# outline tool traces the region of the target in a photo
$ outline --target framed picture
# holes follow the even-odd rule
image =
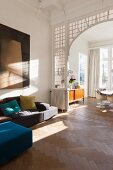
[[[14,29],[1,24],[0,25],[0,89],[7,89],[22,88],[28,86],[29,86],[29,78],[30,58],[30,35],[24,33]]]

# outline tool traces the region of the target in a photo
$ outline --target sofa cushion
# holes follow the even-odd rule
[[[36,102],[35,103],[35,104],[37,108],[38,111],[42,111],[49,110],[50,106],[48,103]]]
[[[35,96],[20,96],[20,103],[22,110],[36,109],[35,100]]]
[[[16,100],[15,100],[2,104],[0,104],[0,108],[1,108],[5,116],[9,116],[14,113],[21,111],[21,110]]]
[[[16,96],[14,97],[8,97],[1,100],[0,99],[0,104],[6,103],[12,101],[12,100],[16,100],[18,103],[20,107],[20,96]],[[0,116],[4,116],[4,114],[1,108],[0,109]]]
[[[36,107],[38,111],[45,111],[46,109],[46,107],[40,102],[35,102]]]
[[[42,103],[41,101],[41,104],[45,106],[46,110],[49,110],[50,106],[50,104],[46,103]]]
[[[43,120],[44,122],[44,114],[35,110],[36,111],[30,112],[32,111],[22,111],[16,114],[12,114],[11,117],[13,122],[17,123],[26,127],[31,127],[37,124],[38,123],[42,122]]]
[[[0,107],[0,116],[4,116],[2,109]],[[0,100],[0,104],[2,104],[6,102],[4,100]]]
[[[3,100],[5,102],[3,103],[9,102],[13,100],[16,100],[18,103],[20,107],[20,96],[15,96],[13,97],[8,97]]]
[[[0,109],[0,116],[3,116],[3,112],[1,108]]]

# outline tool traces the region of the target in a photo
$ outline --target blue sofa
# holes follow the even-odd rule
[[[11,159],[20,154],[24,151],[32,146],[32,131],[29,127],[29,129],[20,125],[14,123],[10,121],[7,122],[1,123],[0,124],[0,165],[1,165],[8,162]]]

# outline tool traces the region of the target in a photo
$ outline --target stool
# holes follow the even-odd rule
[[[14,123],[10,121],[7,122],[1,123],[0,124],[0,165],[1,165],[8,162],[10,159],[14,158],[18,155],[32,146],[32,130],[19,125]]]

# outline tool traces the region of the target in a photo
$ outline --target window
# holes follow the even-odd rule
[[[108,48],[101,48],[100,51],[100,87],[102,88],[106,88],[107,87],[109,83],[108,74]]]
[[[100,79],[99,84],[100,88],[105,88],[109,90],[113,89],[113,49],[112,47],[109,47],[105,48],[100,48]]]
[[[111,53],[112,57],[110,58],[112,58],[112,62],[111,71],[111,89],[113,89],[113,47],[112,50],[112,55]]]
[[[84,87],[86,82],[86,75],[87,61],[87,56],[81,53],[79,55],[79,84]]]

